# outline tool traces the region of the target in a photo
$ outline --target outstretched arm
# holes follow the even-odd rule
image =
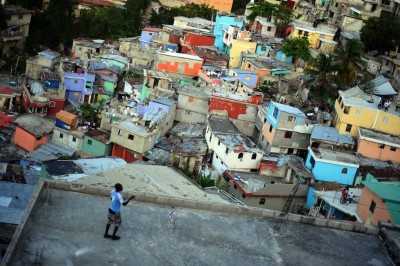
[[[129,200],[131,200],[135,198],[135,196],[131,196],[130,198],[122,203],[124,207],[125,206],[131,201]]]

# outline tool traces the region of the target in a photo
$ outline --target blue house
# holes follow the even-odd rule
[[[316,182],[324,181],[329,182],[337,182],[343,185],[353,185],[355,180],[356,175],[359,165],[357,161],[356,156],[350,153],[343,152],[337,149],[332,149],[327,145],[321,145],[318,147],[309,147],[306,161],[305,166],[314,174]]]
[[[160,31],[162,31],[162,29],[158,28],[152,28],[148,27],[143,29],[142,30],[140,38],[140,45],[143,46],[149,46],[155,36],[157,36]]]
[[[81,73],[76,73],[68,72],[64,73],[64,86],[66,90],[66,99],[70,99],[77,102],[82,103],[87,102],[87,98],[89,98],[92,94],[92,90],[93,84],[95,80],[95,73],[89,73],[84,71]]]
[[[230,25],[234,26],[243,27],[244,23],[244,19],[243,17],[239,17],[232,15],[225,15],[217,14],[214,28],[213,33],[215,37],[214,46],[219,50],[217,51],[223,52],[224,50],[224,45],[223,40],[224,34],[224,30],[228,30],[228,29]]]
[[[237,77],[239,81],[245,84],[251,88],[255,88],[257,85],[258,79],[258,75],[255,71],[239,69],[230,69],[229,72],[229,76],[233,76]]]
[[[277,51],[276,56],[275,55],[276,60],[281,62],[292,63],[293,61],[293,57],[287,56],[281,51]]]

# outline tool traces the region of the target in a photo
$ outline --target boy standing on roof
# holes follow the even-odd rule
[[[106,226],[105,235],[104,233],[104,238],[110,238],[113,240],[119,240],[120,238],[119,236],[115,236],[118,230],[121,223],[121,215],[120,211],[121,205],[126,206],[129,202],[131,200],[135,198],[135,196],[131,196],[126,202],[120,192],[123,190],[123,186],[119,183],[115,183],[115,189],[111,191],[111,196],[110,194],[111,202],[111,203],[109,207],[108,222]],[[110,226],[114,223],[115,226],[114,229],[112,236],[108,234]]]

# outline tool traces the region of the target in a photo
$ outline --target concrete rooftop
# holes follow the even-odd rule
[[[52,189],[48,191],[44,188],[41,192],[21,233],[13,251],[8,251],[4,260],[11,259],[7,265],[33,265],[35,261],[41,265],[237,265],[245,266],[264,265],[372,265],[376,266],[393,265],[379,244],[379,240],[375,236],[288,222],[283,225],[278,236],[273,232],[274,220],[266,218],[243,216],[183,208],[174,208],[135,201],[122,209],[123,222],[119,232],[121,239],[115,242],[103,238],[107,217],[108,197]],[[174,222],[170,227],[170,210],[175,211]]]

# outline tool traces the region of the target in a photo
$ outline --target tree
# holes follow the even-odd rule
[[[372,17],[367,20],[363,26],[360,31],[360,36],[361,40],[364,45],[366,51],[378,51],[379,54],[383,54],[388,51],[395,50],[395,46],[400,46],[400,21],[387,16],[382,16],[380,17]]]
[[[205,173],[200,173],[197,177],[197,183],[204,188],[205,187],[210,187],[215,185],[215,183],[213,179],[211,178],[211,174],[207,175],[203,174]]]
[[[322,96],[327,96],[329,97],[332,90],[333,81],[335,77],[336,73],[337,67],[334,56],[330,55],[331,54],[320,53],[317,58],[310,61],[311,68],[306,68],[304,72],[312,78],[308,83],[312,82],[317,86],[318,90],[322,92]]]
[[[265,80],[257,86],[258,87],[253,90],[257,92],[261,92],[264,94],[264,98],[267,98],[271,100],[271,101],[275,101],[276,99],[276,92],[277,90],[275,84],[276,86],[276,82],[271,80]]]
[[[284,37],[285,36],[285,32],[290,23],[293,21],[293,10],[283,5],[278,5],[273,13],[273,17],[275,21],[275,25],[277,26],[277,33],[280,37]]]
[[[232,9],[232,13],[233,13],[237,15],[244,14],[247,4],[251,1],[249,0],[233,0]]]
[[[309,40],[304,36],[300,37],[298,37],[287,39],[285,39],[285,43],[282,48],[282,52],[286,54],[285,55],[294,57],[295,64],[296,63],[298,59],[302,59],[306,62],[310,57],[309,44]]]
[[[272,18],[273,12],[277,9],[277,5],[275,4],[264,1],[260,1],[260,2],[255,3],[249,7],[249,9],[251,12],[247,17],[248,20],[250,21],[254,21],[257,16],[260,16],[271,20]]]
[[[356,72],[357,64],[364,64],[361,58],[363,45],[359,40],[353,39],[349,39],[351,40],[347,40],[344,46],[340,47],[336,54],[337,64],[338,68],[339,88],[343,88],[351,84],[355,81],[356,77]]]
[[[103,109],[103,107],[106,101],[106,99],[102,98],[101,100],[93,104],[86,103],[82,104],[79,108],[82,113],[82,117],[93,124],[99,125],[98,124],[100,120],[100,115]]]

